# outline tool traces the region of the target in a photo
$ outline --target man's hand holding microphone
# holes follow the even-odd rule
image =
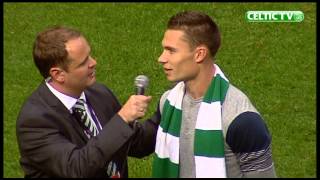
[[[135,78],[136,95],[131,95],[128,100],[123,106],[118,113],[122,118],[122,119],[128,123],[131,123],[136,120],[144,116],[147,110],[148,105],[150,102],[152,98],[151,96],[145,96],[144,94],[145,90],[148,85],[149,81],[147,76],[141,75],[140,75]]]

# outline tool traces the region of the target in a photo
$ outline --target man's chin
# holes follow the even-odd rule
[[[179,82],[180,80],[171,76],[167,76],[167,80],[171,82]]]
[[[171,76],[168,76],[168,74],[166,77],[168,81],[172,82],[176,80]]]
[[[88,87],[93,85],[96,81],[96,78],[95,77],[91,79],[87,84]]]

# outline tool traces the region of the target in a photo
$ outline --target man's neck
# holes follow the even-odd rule
[[[201,69],[199,74],[192,80],[186,81],[186,91],[190,94],[192,98],[197,99],[198,99],[204,96],[207,90],[211,83],[212,77],[214,76],[215,70],[213,64],[213,63],[210,64],[206,66],[203,66],[203,69]]]
[[[69,90],[60,84],[51,80],[48,83],[55,89],[61,93],[65,94],[65,95],[73,97],[77,99],[79,98],[82,92],[81,90],[81,92],[77,92]]]

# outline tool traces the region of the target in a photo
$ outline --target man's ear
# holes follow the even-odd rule
[[[65,80],[65,71],[63,70],[59,67],[52,67],[51,69],[50,67],[49,73],[51,77],[54,81],[56,81],[60,83],[63,83]]]
[[[202,45],[201,45],[197,47],[196,46],[195,53],[195,59],[196,63],[202,63],[206,58],[208,54],[208,48],[206,46]]]

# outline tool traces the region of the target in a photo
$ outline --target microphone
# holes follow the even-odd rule
[[[136,95],[144,95],[146,89],[149,83],[149,80],[147,76],[143,75],[138,75],[135,79]]]
[[[149,83],[149,80],[147,76],[143,75],[138,75],[135,79],[134,84],[135,82],[136,91],[136,95],[144,95],[145,91],[145,90],[147,87]],[[132,124],[133,129],[136,131],[139,125],[138,121],[139,120],[135,119]],[[128,153],[131,147],[132,143],[132,141],[129,141],[128,148],[126,153],[128,156]],[[140,119],[139,117],[138,119]]]
[[[149,83],[149,80],[147,76],[143,75],[138,75],[135,79],[134,84],[135,82],[136,91],[136,95],[144,95],[145,91],[145,90],[147,87]],[[133,128],[136,129],[137,127],[138,121],[137,119],[133,121]],[[139,117],[138,119],[140,119]]]

